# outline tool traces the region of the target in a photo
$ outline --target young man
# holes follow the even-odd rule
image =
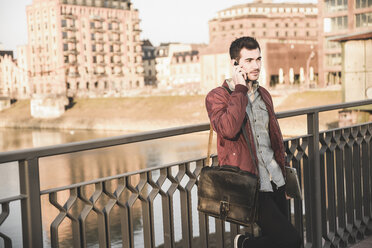
[[[296,248],[301,246],[302,241],[297,231],[288,220],[287,202],[284,188],[285,182],[285,153],[282,135],[275,115],[271,96],[268,91],[259,85],[258,80],[261,67],[261,51],[258,43],[253,37],[241,37],[232,42],[230,48],[231,63],[233,67],[233,74],[232,79],[225,80],[222,87],[215,88],[206,96],[206,106],[210,120],[214,130],[217,134],[217,148],[219,164],[237,166],[241,169],[260,176],[260,184],[258,218],[257,224],[261,227],[262,236],[258,238],[249,238],[240,234],[235,237],[234,247],[246,247],[253,248],[257,247],[272,248]],[[246,117],[245,128],[255,157],[251,157],[246,141],[241,131],[242,125]],[[231,95],[226,88],[230,89]],[[258,165],[258,172],[255,165]]]

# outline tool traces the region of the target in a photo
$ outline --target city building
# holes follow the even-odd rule
[[[133,8],[129,0],[96,1],[92,0],[34,0],[27,8],[28,38],[29,44],[29,60],[30,82],[33,94],[40,95],[75,96],[87,96],[120,95],[127,90],[143,86],[144,84],[140,35],[138,11]]]
[[[190,91],[197,91],[200,86],[200,69],[199,52],[195,50],[190,51],[175,53],[172,58],[170,66],[170,81],[172,86],[179,87],[186,87]]]
[[[171,85],[178,88],[181,88],[186,94],[199,92],[201,87],[200,83],[201,81],[201,67],[199,51],[208,46],[205,44],[191,44],[192,51],[174,53],[171,61],[170,68],[171,71],[170,78]]]
[[[24,99],[30,97],[30,90],[28,77],[27,60],[27,46],[17,46],[17,55],[18,59],[14,59],[13,55],[13,51],[0,51],[0,96],[7,97],[14,99]]]
[[[160,45],[156,47],[155,52],[155,63],[157,82],[157,86],[160,88],[166,88],[170,86],[172,86],[171,77],[170,65],[171,65],[172,58],[175,53],[182,52],[192,51],[192,47],[190,44],[174,43],[161,43]]]
[[[20,85],[14,85],[19,89],[17,92],[16,96],[19,100],[20,99],[30,98],[31,94],[30,84],[29,79],[29,71],[28,64],[29,54],[28,45],[20,45],[22,46],[17,46],[17,57],[16,61],[17,67],[17,76],[15,76],[18,77],[17,83]]]
[[[341,43],[341,54],[342,74],[343,102],[359,101],[361,100],[372,99],[372,61],[371,57],[372,51],[372,29],[369,31],[353,33],[342,36],[335,37],[332,41]],[[362,107],[365,109],[372,110],[371,106],[369,105]],[[358,106],[356,109],[360,109]]]
[[[342,75],[341,58],[341,43],[331,40],[336,37],[357,32],[364,32],[372,29],[372,1],[368,0],[318,0],[319,18],[319,76],[320,83],[324,85],[333,84],[341,84]]]
[[[155,56],[155,48],[149,40],[144,40],[142,44],[142,50],[143,54],[142,57],[144,72],[144,81],[145,85],[154,86],[156,86],[157,79],[156,77]]]
[[[296,84],[306,83],[310,85],[316,85],[318,65],[317,67],[318,21],[318,12],[316,4],[306,3],[275,3],[268,1],[257,0],[252,3],[237,5],[217,12],[215,17],[209,21],[209,35],[210,43],[207,48],[201,50],[201,79],[203,87],[203,91],[207,91],[212,88],[221,84],[222,80],[231,75],[231,67],[228,52],[231,41],[238,37],[245,36],[251,36],[256,38],[259,42],[261,46],[263,61],[262,69],[260,79],[261,85],[272,86],[279,84]]]
[[[342,77],[342,84],[343,102],[348,102],[372,99],[372,61],[371,57],[372,51],[372,29],[369,31],[359,32],[336,37],[329,41],[340,42],[341,46],[341,57],[342,69],[341,73]],[[339,126],[343,127],[347,125],[353,125],[358,123],[358,120],[372,120],[372,105],[366,105],[364,106],[360,106],[339,111]]]

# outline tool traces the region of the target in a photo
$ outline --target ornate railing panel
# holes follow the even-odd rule
[[[371,234],[371,228],[372,224],[371,215],[371,158],[371,140],[372,124],[368,124],[355,126],[321,133],[319,139],[321,144],[320,153],[322,200],[322,223],[323,237],[325,240],[325,247],[347,247],[348,244],[353,243],[364,238],[365,235]]]
[[[14,161],[18,161],[20,188],[19,195],[1,200],[0,228],[0,246],[12,247],[12,241],[6,231],[1,228],[8,219],[8,215],[12,210],[10,202],[19,201],[21,206],[23,247],[43,247],[43,245],[55,247],[85,247],[89,246],[114,247],[230,247],[234,236],[245,228],[218,220],[199,213],[196,209],[198,178],[200,172],[205,163],[204,157],[123,174],[41,191],[39,175],[39,158],[155,139],[209,130],[209,124],[191,126],[123,136],[10,152],[0,153],[0,164]],[[284,141],[289,164],[297,169],[303,192],[303,200],[290,200],[288,206],[291,220],[302,236],[306,247],[345,247],[361,239],[372,231],[371,195],[372,191],[371,144],[370,146],[372,122],[345,128],[319,132],[319,112],[372,103],[367,101],[319,107],[278,113],[278,118],[307,115],[308,134]],[[42,220],[45,212],[56,217],[51,220]],[[212,163],[217,164],[216,155]],[[255,235],[260,235],[257,227]],[[42,225],[47,221],[47,227]]]

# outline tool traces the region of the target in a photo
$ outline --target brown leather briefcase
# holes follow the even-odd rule
[[[259,180],[257,176],[245,171],[239,169],[238,167],[225,165],[226,166],[208,166],[203,168],[201,172],[198,188],[198,210],[208,215],[233,223],[247,226],[255,221],[258,201]]]

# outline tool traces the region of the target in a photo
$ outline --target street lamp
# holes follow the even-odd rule
[[[307,57],[306,66],[306,84],[308,87],[309,89],[310,87],[309,72],[310,62],[313,57],[314,59],[315,54],[314,51],[311,51],[311,52],[308,58]]]

